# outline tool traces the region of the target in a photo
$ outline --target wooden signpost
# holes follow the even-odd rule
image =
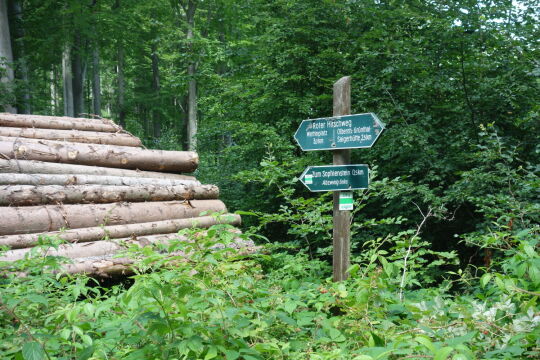
[[[371,148],[384,129],[384,125],[374,113],[350,115],[351,109],[351,77],[347,76],[338,80],[333,87],[333,117],[307,120],[303,121],[293,137],[304,151],[321,150],[333,150],[333,166],[309,166],[299,178],[310,191],[333,191],[333,278],[335,282],[347,279],[348,275],[347,271],[350,265],[350,236],[351,214],[353,199],[351,190],[358,189],[366,189],[369,184],[369,170],[367,165],[350,165],[350,149],[357,148]]]

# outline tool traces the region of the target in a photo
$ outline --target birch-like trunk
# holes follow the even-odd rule
[[[7,86],[8,90],[12,86],[14,78],[14,73],[12,65],[13,61],[13,56],[11,44],[10,32],[8,18],[7,0],[0,0],[0,86]],[[0,103],[0,106],[3,106],[4,110],[11,113],[17,113],[16,107],[9,103]]]
[[[189,81],[188,88],[188,111],[187,134],[188,150],[195,151],[197,147],[198,118],[197,117],[197,91],[196,68],[196,62],[193,58],[189,60],[188,70],[187,68]],[[192,57],[194,57],[193,46],[195,19],[195,15],[197,3],[196,0],[188,0],[186,12],[186,18],[188,26],[186,39],[187,37],[189,52]]]
[[[74,115],[73,78],[72,70],[71,53],[71,47],[67,42],[64,46],[62,57],[62,65],[63,87],[64,111],[64,115],[67,116],[73,117]]]

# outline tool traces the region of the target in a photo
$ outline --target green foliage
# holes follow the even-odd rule
[[[25,277],[9,272],[0,285],[2,292],[0,323],[0,355],[6,359],[30,359],[63,358],[92,359],[120,358],[133,359],[256,359],[279,358],[302,359],[308,356],[314,359],[393,359],[401,357],[432,357],[436,359],[457,359],[535,357],[539,355],[540,318],[537,307],[539,283],[530,262],[538,262],[538,254],[526,246],[536,245],[538,234],[528,233],[509,239],[518,245],[500,265],[500,271],[488,271],[475,285],[469,277],[466,291],[459,295],[453,295],[443,288],[429,287],[406,291],[403,301],[399,299],[399,283],[395,279],[402,266],[400,261],[381,250],[383,241],[378,240],[367,244],[351,269],[351,279],[342,283],[330,283],[330,267],[324,261],[312,260],[304,253],[287,254],[280,245],[267,246],[268,254],[242,255],[228,246],[235,236],[227,225],[210,228],[202,237],[200,230],[187,231],[184,235],[196,236],[193,242],[172,242],[167,245],[127,250],[134,256],[144,255],[130,287],[103,288],[86,276],[59,276],[42,266],[42,259],[29,257],[14,264],[27,270]],[[525,274],[519,272],[523,263],[527,264]]]

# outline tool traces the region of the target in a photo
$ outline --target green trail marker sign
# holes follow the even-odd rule
[[[374,113],[359,114],[339,116],[317,119],[303,120],[294,136],[299,145],[304,151],[325,150],[350,149],[357,148],[368,148],[372,147],[384,129],[384,125]]]
[[[360,165],[339,165],[317,166],[311,166],[306,169],[300,177],[301,182],[312,192],[334,191],[362,189],[367,189],[369,184],[369,169],[367,165],[362,164]]]

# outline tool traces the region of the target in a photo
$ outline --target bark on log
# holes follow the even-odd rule
[[[231,214],[225,214],[216,217],[212,216],[203,216],[194,218],[180,219],[175,219],[151,222],[120,225],[93,227],[69,230],[32,234],[8,235],[0,236],[0,246],[7,246],[13,249],[19,249],[33,246],[37,244],[39,236],[58,237],[67,242],[76,243],[95,241],[106,239],[128,238],[134,236],[141,236],[170,233],[175,233],[182,229],[195,227],[200,228],[207,228],[213,225],[220,224],[227,224],[238,226],[242,223],[239,215]]]
[[[162,179],[140,178],[109,176],[86,175],[38,174],[0,174],[0,185],[59,185],[63,186],[72,185],[104,185],[127,186],[145,185],[168,186],[178,186],[185,185],[196,186],[201,184],[196,180],[182,180]]]
[[[107,133],[91,131],[67,130],[60,130],[33,128],[0,127],[0,136],[3,136],[17,138],[25,138],[25,141],[35,142],[42,140],[50,140],[71,142],[113,145],[135,147],[139,147],[143,144],[140,139],[128,133]]]
[[[0,156],[10,159],[36,160],[49,162],[72,163],[86,165],[145,170],[191,172],[197,168],[198,162],[198,156],[196,152],[180,151],[148,150],[130,147],[109,145],[71,143],[43,140],[38,143],[27,142],[22,139],[0,137]]]
[[[205,211],[210,213],[227,211],[225,205],[219,200],[194,200],[190,201],[151,202],[137,203],[119,203],[95,205],[91,204],[61,205],[50,205],[26,207],[0,207],[0,214],[0,235],[39,233],[43,232],[56,231],[62,228],[69,228],[74,229],[104,225],[117,225],[196,217]]]
[[[111,121],[102,121],[106,119],[89,119],[66,117],[53,117],[34,115],[29,115],[0,113],[0,126],[31,128],[53,129],[90,131],[107,132],[113,133],[122,131],[122,128]]]
[[[54,204],[73,204],[127,202],[158,201],[187,200],[199,199],[200,200],[219,198],[219,189],[213,185],[199,185],[155,186],[155,180],[147,179],[152,181],[152,185],[117,186],[113,185],[70,185],[66,186],[56,185],[37,186],[31,185],[0,186],[0,206],[24,206]]]
[[[137,245],[141,247],[162,242],[168,243],[171,240],[179,240],[183,242],[191,242],[196,241],[197,237],[206,235],[206,231],[194,234],[194,237],[189,237],[176,233],[156,234],[147,236],[143,235],[135,234],[130,237],[80,243],[61,244],[56,249],[52,247],[44,249],[37,249],[36,256],[60,256],[70,258],[76,258],[96,256],[117,253],[127,248],[132,245]],[[0,262],[10,262],[23,259],[33,248],[24,248],[6,251],[0,258]],[[216,247],[225,247],[221,244],[217,244]],[[232,232],[240,232],[236,230]]]
[[[186,175],[146,171],[121,169],[102,167],[81,165],[43,162],[42,161],[20,160],[8,160],[0,158],[0,173],[13,173],[36,174],[57,174],[80,175],[118,176],[121,177],[146,178],[162,179],[185,180],[189,180],[196,181],[195,177]]]
[[[123,276],[134,273],[132,266],[137,260],[125,257],[118,257],[117,254],[107,254],[105,255],[72,259],[74,264],[64,264],[61,272],[70,274],[81,273],[89,274],[101,277],[119,276]],[[238,250],[238,254],[244,255],[251,254],[259,250],[260,247],[256,246],[252,241],[248,240],[237,239],[228,246]],[[179,261],[187,261],[190,256],[179,251],[169,254],[178,258],[171,262],[170,265],[173,265]],[[167,236],[162,236],[160,241],[166,241],[179,237],[175,234],[169,234],[170,238]],[[178,259],[179,256],[186,259]]]

